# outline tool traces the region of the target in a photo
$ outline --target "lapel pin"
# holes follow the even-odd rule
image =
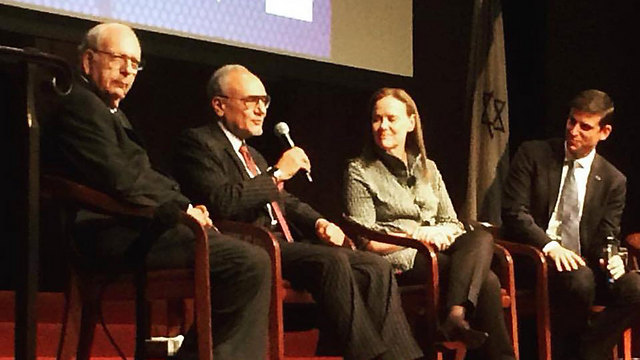
[[[595,175],[595,179],[598,181],[601,181],[602,179],[599,175]]]

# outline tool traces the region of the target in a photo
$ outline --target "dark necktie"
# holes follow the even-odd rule
[[[270,204],[277,221],[280,226],[285,237],[288,242],[293,242],[293,238],[287,223],[277,201],[272,201]],[[253,176],[258,176],[258,170],[256,165],[249,151],[247,146],[243,144],[239,149],[239,151],[243,157],[247,166],[247,167]]]
[[[580,254],[579,215],[579,206],[577,186],[575,176],[575,160],[569,160],[567,174],[566,174],[560,200],[561,208],[561,234],[562,246],[573,251],[577,254]]]

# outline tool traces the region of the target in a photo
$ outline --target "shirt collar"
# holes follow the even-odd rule
[[[407,165],[405,165],[403,161],[396,157],[390,154],[375,146],[374,151],[377,156],[393,175],[401,179],[406,179],[413,175],[415,166],[417,162],[417,157],[411,152],[407,150]]]
[[[245,144],[243,140],[242,140],[231,132],[226,127],[222,121],[218,121],[217,123],[230,142],[234,150],[234,151],[239,152],[240,147]]]
[[[590,168],[595,157],[596,151],[595,147],[585,156],[581,158],[575,159],[575,162],[582,168],[586,169],[590,169]],[[566,141],[564,145],[565,147],[565,162],[571,159],[566,148]]]

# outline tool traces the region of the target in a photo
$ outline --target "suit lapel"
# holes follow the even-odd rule
[[[584,240],[589,233],[586,228],[591,223],[591,219],[593,219],[593,213],[599,205],[597,202],[601,197],[603,190],[604,192],[603,181],[604,174],[602,171],[602,158],[596,153],[595,157],[592,164],[587,181],[582,214],[580,224],[580,237]]]
[[[228,144],[229,145],[225,147],[225,152],[231,159],[235,165],[236,169],[241,175],[242,179],[246,180],[250,178],[242,162],[235,151],[233,149],[230,143],[228,143],[228,139],[226,139]]]
[[[250,152],[261,174],[262,173],[266,172],[266,168],[267,168],[266,164],[262,161],[262,155],[259,154],[258,151],[251,146],[248,146]]]
[[[552,142],[551,147],[552,155],[549,161],[547,191],[548,189],[547,219],[549,219],[553,213],[560,191],[560,186],[564,157],[564,142],[560,142],[559,145]]]
[[[242,179],[249,179],[249,175],[246,170],[244,165],[233,148],[231,143],[220,127],[217,122],[209,123],[209,127],[212,133],[212,136],[216,143],[223,144],[224,151],[226,155],[231,161],[235,166]]]
[[[138,135],[134,130],[132,125],[126,117],[122,111],[118,110],[113,115],[124,131],[128,138],[140,146],[145,147],[141,139]]]

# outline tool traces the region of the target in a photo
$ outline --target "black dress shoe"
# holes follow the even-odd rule
[[[489,336],[487,332],[476,330],[471,328],[466,320],[450,316],[447,319],[438,330],[438,338],[448,341],[459,341],[465,344],[468,350],[476,349],[483,345]]]

